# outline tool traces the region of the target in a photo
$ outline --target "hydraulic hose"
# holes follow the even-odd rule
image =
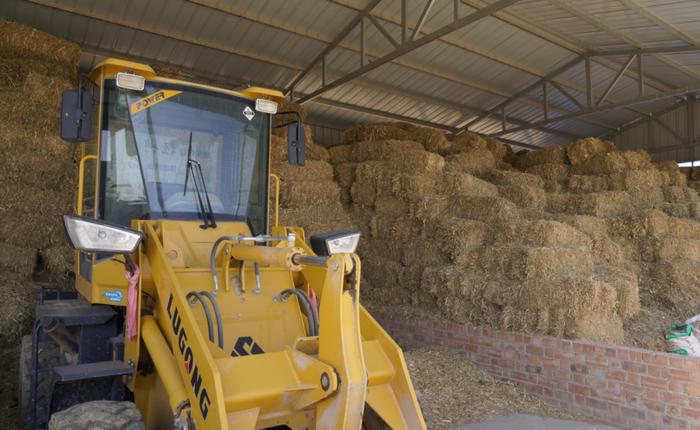
[[[224,349],[224,341],[223,326],[222,319],[219,307],[214,294],[208,291],[201,291],[200,294],[208,298],[211,303],[214,310],[217,326],[218,341],[217,343],[220,348]]]
[[[206,317],[208,329],[208,333],[210,342],[214,342],[214,337],[213,328],[210,311],[208,306],[202,297],[200,293],[195,292],[191,292],[186,295],[186,297],[190,303],[195,304],[190,301],[192,297],[199,301],[204,311]]]
[[[309,323],[309,336],[318,336],[318,318],[316,314],[315,309],[310,299],[307,294],[303,291],[296,288],[286,289],[281,292],[282,295],[287,296],[291,294],[294,294],[298,297],[306,315]]]

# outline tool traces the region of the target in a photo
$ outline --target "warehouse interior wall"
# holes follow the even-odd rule
[[[619,149],[646,149],[655,161],[672,159],[681,163],[700,159],[700,101],[695,97],[681,98],[666,110],[622,128],[620,132],[614,137],[614,141]]]

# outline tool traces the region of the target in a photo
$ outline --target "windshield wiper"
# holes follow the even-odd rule
[[[198,212],[204,223],[199,226],[203,229],[212,228],[216,228],[216,223],[214,215],[201,166],[199,162],[191,157],[192,147],[192,132],[190,132],[187,157],[186,175],[184,184],[183,197],[187,192],[187,188],[190,171],[192,171],[192,180],[197,199],[198,208]]]

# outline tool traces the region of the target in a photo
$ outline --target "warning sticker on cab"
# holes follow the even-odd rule
[[[130,113],[133,115],[143,111],[167,99],[177,95],[183,91],[171,90],[160,90],[143,98],[131,103],[130,108]]]

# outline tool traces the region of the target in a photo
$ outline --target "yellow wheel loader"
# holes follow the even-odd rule
[[[278,226],[279,179],[270,170],[270,140],[274,116],[284,114],[290,164],[304,165],[304,133],[297,114],[277,111],[282,92],[252,87],[239,92],[160,77],[147,65],[109,58],[80,80],[77,88],[62,94],[61,138],[81,146],[75,214],[63,216],[66,233],[75,253],[76,292],[64,292],[45,285],[40,294],[32,334],[23,338],[19,395],[21,427],[60,429],[114,428],[125,429],[353,429],[368,428],[425,429],[425,425],[400,348],[360,304],[361,263],[354,251],[361,236],[356,230],[330,232],[306,238],[302,228]]]

